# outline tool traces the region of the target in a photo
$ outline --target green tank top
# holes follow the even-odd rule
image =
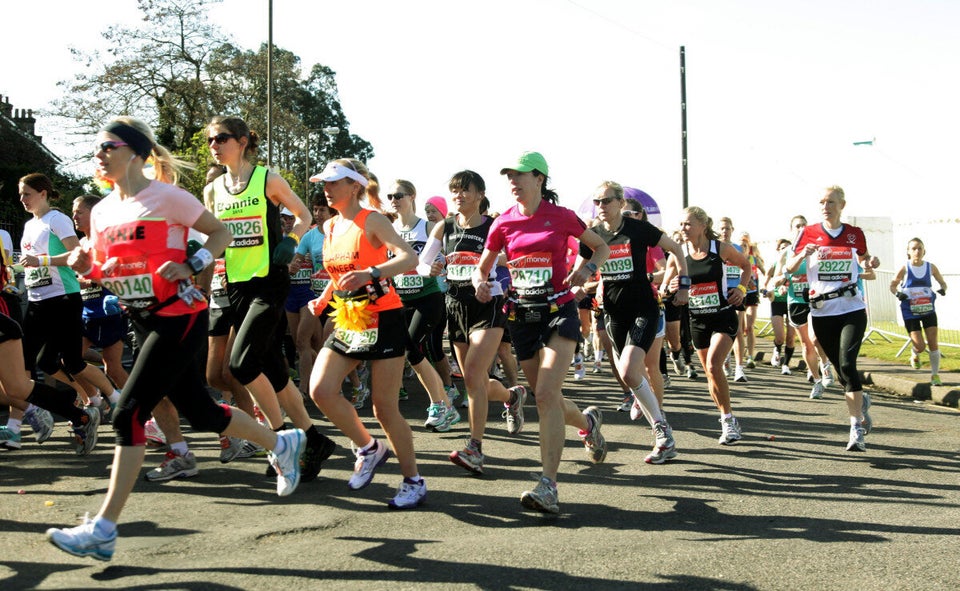
[[[257,277],[265,277],[269,274],[273,244],[277,239],[280,229],[271,227],[272,223],[279,223],[279,215],[269,215],[272,204],[266,195],[267,168],[256,166],[244,191],[234,195],[227,190],[225,182],[226,175],[222,175],[213,181],[214,212],[217,218],[223,222],[234,238],[226,249],[224,255],[227,279],[229,283],[244,282]]]

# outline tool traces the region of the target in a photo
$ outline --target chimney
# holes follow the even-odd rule
[[[12,114],[12,105],[9,101],[9,97],[4,97],[0,94],[0,115],[10,118]]]
[[[35,127],[36,119],[33,117],[32,110],[18,109],[15,112],[13,120],[23,131],[35,137]]]

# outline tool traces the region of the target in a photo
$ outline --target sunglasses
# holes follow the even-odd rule
[[[390,200],[398,200],[408,195],[401,193],[394,193],[392,194],[387,194],[386,197]]]
[[[622,215],[630,217],[635,217],[633,216],[639,217],[641,216],[641,212],[633,210],[624,210],[623,212],[622,210]]]
[[[606,198],[594,199],[592,201],[594,205],[605,205],[617,199],[614,197],[604,197]]]
[[[226,143],[230,139],[238,139],[234,134],[224,132],[216,135],[217,136],[208,137],[208,144],[216,142],[215,143],[219,145]]]
[[[120,147],[126,146],[130,145],[121,141],[105,141],[99,144],[95,144],[94,149],[94,153],[101,151],[105,153],[108,153]]]

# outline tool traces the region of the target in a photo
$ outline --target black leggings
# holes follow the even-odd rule
[[[123,390],[113,422],[119,446],[145,445],[144,425],[157,403],[166,395],[194,430],[221,433],[228,427],[232,415],[230,409],[215,403],[204,386],[199,353],[207,337],[208,315],[206,309],[194,314],[170,317],[151,316],[144,320],[134,318],[133,327],[141,344],[140,353]]]
[[[282,350],[282,336],[285,325],[285,310],[284,305],[289,289],[289,275],[285,268],[274,266],[267,278],[256,278],[246,282],[228,284],[228,294],[234,310],[234,325],[236,336],[229,360],[230,371],[243,386],[251,383],[262,373],[267,377],[275,391],[279,392],[286,386],[289,379]]]
[[[818,340],[830,361],[836,369],[839,380],[845,387],[846,392],[862,391],[862,385],[857,367],[857,359],[867,324],[867,312],[863,309],[836,316],[810,316],[810,321]]]
[[[435,354],[435,350],[431,346],[434,330],[438,325],[442,326],[445,296],[441,293],[437,292],[423,297],[405,302],[403,310],[408,330],[407,359],[411,365],[418,365],[425,357],[432,363],[441,358]]]
[[[23,324],[24,334],[23,346],[25,366],[29,372],[36,367],[46,374],[51,375],[62,369],[69,375],[75,375],[83,371],[87,365],[82,356],[82,299],[80,293],[71,293],[39,301],[29,302]]]

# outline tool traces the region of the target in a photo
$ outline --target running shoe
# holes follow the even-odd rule
[[[931,377],[930,382],[932,386],[942,386],[943,384],[941,379],[939,375],[937,374],[932,374]]]
[[[22,437],[20,432],[15,432],[11,430],[6,426],[0,426],[0,446],[13,450],[22,448]]]
[[[370,484],[374,476],[376,469],[384,464],[391,454],[390,450],[380,442],[375,440],[372,448],[366,451],[356,450],[356,459],[354,471],[348,482],[348,487],[352,490],[358,490],[363,488]]]
[[[558,495],[557,487],[549,478],[541,477],[536,487],[531,491],[524,491],[521,495],[520,499],[522,506],[528,509],[534,510],[546,513],[555,514],[559,514]]]
[[[735,369],[734,378],[734,382],[745,383],[748,381],[745,374],[743,367],[738,364]]]
[[[439,432],[446,432],[450,430],[452,426],[460,422],[461,418],[460,413],[452,406],[446,407],[446,411],[442,419],[438,424],[434,426],[434,431]]]
[[[850,435],[846,451],[857,452],[863,452],[866,450],[865,437],[866,432],[861,423],[852,424],[850,431]]]
[[[580,380],[584,379],[585,375],[585,371],[583,361],[583,356],[580,354],[576,354],[573,361],[574,373],[574,380]]]
[[[523,408],[526,398],[526,390],[524,386],[519,385],[509,389],[509,392],[516,395],[516,400],[512,403],[504,403],[504,409],[502,416],[506,422],[506,427],[508,434],[515,435],[522,432],[524,424],[524,415]]]
[[[302,482],[310,482],[316,479],[320,472],[322,463],[329,458],[336,448],[336,444],[332,439],[320,434],[320,443],[318,447],[310,446],[309,439],[299,462]]]
[[[30,425],[33,430],[35,439],[38,444],[42,444],[51,437],[54,427],[54,420],[50,412],[42,408],[32,405],[26,412],[23,419]]]
[[[667,374],[663,374],[663,384],[664,388],[668,388],[671,387],[672,382],[670,376]]]
[[[730,360],[728,355],[725,359],[723,365],[723,370],[725,377],[731,377]]]
[[[666,461],[675,457],[677,453],[671,427],[664,421],[656,422],[653,426],[653,430],[655,437],[655,443],[652,452],[645,457],[644,461],[649,464],[662,464]]]
[[[810,399],[818,400],[822,398],[824,391],[824,387],[820,381],[816,381],[814,384],[809,396]]]
[[[833,386],[835,381],[831,363],[821,364],[821,371],[822,381],[825,388]]]
[[[722,428],[722,433],[719,439],[719,443],[722,445],[731,445],[742,439],[741,428],[736,418],[731,416],[730,418],[721,418],[720,421]]]
[[[405,361],[404,376],[406,378],[412,378],[415,374],[414,370],[409,361]]]
[[[268,452],[261,446],[251,441],[244,441],[244,443],[239,454],[237,455],[237,459],[244,459],[257,456],[258,457],[264,457]]]
[[[774,348],[771,358],[770,365],[773,367],[779,367],[781,363],[781,359],[779,351]]]
[[[746,359],[745,367],[748,369],[755,369],[756,365],[756,364],[752,356],[747,356]]]
[[[579,436],[582,438],[587,456],[590,461],[595,464],[603,462],[607,454],[607,444],[603,436],[600,431],[603,419],[601,410],[595,406],[589,406],[582,412],[587,418],[589,429],[585,431],[579,431]]]
[[[101,396],[101,403],[99,407],[101,414],[101,424],[110,424],[112,421],[113,415],[117,405],[111,402],[107,396]]]
[[[600,361],[594,361],[593,363],[593,367],[591,371],[592,374],[596,375],[601,373],[602,371],[602,362]]]
[[[671,358],[673,366],[676,375],[683,377],[687,372],[687,367],[682,358],[683,357]]]
[[[307,437],[302,429],[290,429],[277,432],[278,440],[283,440],[285,445],[282,453],[278,454],[271,452],[267,455],[269,462],[276,472],[277,492],[278,496],[288,496],[298,487],[301,478],[300,459],[304,452]]]
[[[189,451],[183,456],[177,454],[172,451],[167,451],[165,460],[156,468],[148,472],[144,476],[145,480],[152,482],[159,482],[168,481],[177,478],[186,478],[198,475],[197,461],[193,453]]]
[[[104,538],[98,535],[95,530],[95,522],[86,514],[81,525],[71,528],[51,528],[46,531],[46,537],[53,545],[70,554],[80,557],[90,557],[103,561],[109,561],[114,554],[117,535],[116,529],[111,536]]]
[[[910,361],[911,367],[914,369],[921,369],[921,362],[920,357],[918,353],[912,350]]]
[[[82,418],[82,423],[78,426],[73,427],[76,455],[86,455],[90,453],[96,444],[97,440],[97,428],[99,427],[100,415],[99,410],[92,408],[88,408],[84,410],[86,416]]]
[[[155,419],[151,417],[144,425],[146,444],[149,447],[155,448],[164,447],[166,444],[165,434],[160,429]]]
[[[786,375],[784,376],[792,375],[792,372],[790,368],[788,363],[782,363],[780,367],[781,373],[781,375]]]
[[[695,369],[692,364],[687,364],[686,369],[686,377],[691,380],[695,380],[698,379],[698,374]]]
[[[814,383],[815,379],[812,373],[812,371],[808,370],[807,369],[806,378],[809,384],[810,383]],[[822,380],[822,373],[821,375],[821,382]]]
[[[634,403],[634,398],[632,394],[628,392],[625,392],[621,404],[617,407],[618,412],[630,412],[632,407]]]
[[[869,410],[872,402],[870,397],[865,391],[862,395],[862,404],[861,411],[863,416],[862,425],[865,434],[869,434],[872,429],[872,419],[869,413]]]
[[[230,437],[221,435],[219,441],[221,450],[220,453],[220,462],[225,464],[230,462],[237,458],[242,450],[245,441],[242,439],[234,437]]]
[[[424,423],[424,428],[431,428],[440,422],[446,413],[446,406],[443,402],[430,403],[427,409],[428,416]]]
[[[458,364],[454,359],[450,359],[450,365],[451,371],[450,369],[451,376],[455,378],[462,379],[463,375],[461,370]]]
[[[462,467],[475,474],[483,474],[484,455],[480,451],[468,444],[462,451],[454,451],[448,456],[451,462]]]
[[[466,408],[469,406],[468,399],[466,393],[462,393],[457,389],[456,385],[452,385],[446,388],[446,392],[450,403],[453,407]]]
[[[254,405],[254,417],[257,421],[261,425],[269,427],[267,420],[265,416],[261,410],[258,405]]]
[[[352,391],[352,397],[351,402],[355,409],[360,410],[365,406],[370,394],[370,390],[363,383],[358,387],[354,387]]]
[[[418,482],[408,478],[404,478],[395,497],[388,502],[389,509],[405,509],[417,507],[423,503],[426,497],[427,489],[425,481],[421,478]]]
[[[405,388],[401,386],[400,390],[399,388],[398,399],[401,401],[406,401],[409,399],[409,395]]]

